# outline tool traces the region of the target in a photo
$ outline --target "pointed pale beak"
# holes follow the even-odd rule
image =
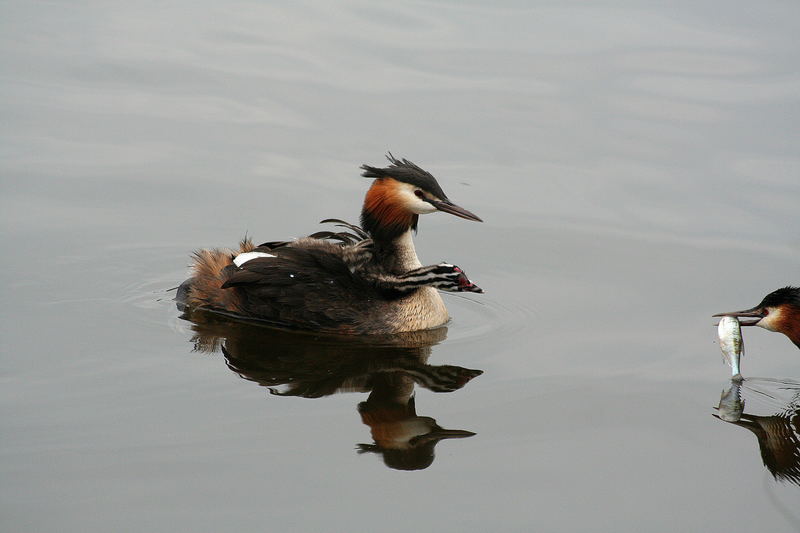
[[[410,441],[413,445],[417,445],[432,441],[437,442],[444,439],[461,438],[467,438],[476,435],[476,433],[464,430],[453,430],[441,428],[437,428],[429,433],[415,437]]]
[[[476,435],[476,433],[469,431],[463,430],[443,429],[433,430],[429,435],[433,436],[438,439],[457,438],[465,438],[470,437]]]
[[[479,222],[483,222],[481,218],[467,210],[458,206],[448,200],[440,201],[434,200],[430,202],[437,210],[451,214],[465,219]]]
[[[747,310],[728,312],[720,313],[712,315],[714,317],[720,317],[729,316],[739,318],[741,326],[752,326],[758,323],[765,315],[763,311],[758,306]],[[749,319],[750,320],[742,320],[742,318]]]

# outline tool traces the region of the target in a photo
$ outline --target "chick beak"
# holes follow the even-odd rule
[[[739,318],[740,324],[742,326],[752,326],[758,323],[764,316],[762,309],[758,307],[755,307],[747,310],[728,312],[720,313],[712,315],[714,317],[720,317],[729,316]],[[743,317],[747,320],[742,320]]]
[[[465,219],[479,222],[483,222],[481,218],[467,210],[454,204],[448,200],[438,201],[440,200],[432,200],[430,202],[437,210],[455,215]]]

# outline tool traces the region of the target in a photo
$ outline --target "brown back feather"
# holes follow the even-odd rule
[[[241,297],[237,292],[221,288],[228,279],[233,271],[233,259],[237,254],[252,251],[255,247],[250,239],[246,237],[240,243],[238,252],[228,249],[197,250],[193,255],[194,262],[192,266],[193,273],[191,287],[188,294],[188,304],[195,307],[211,307],[237,313],[243,312]]]

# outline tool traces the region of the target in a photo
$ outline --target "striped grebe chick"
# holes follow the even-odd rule
[[[730,316],[739,318],[741,326],[758,326],[771,331],[783,333],[800,349],[800,287],[787,286],[776,290],[767,295],[757,306],[744,310],[715,314],[714,317]]]
[[[276,241],[254,246],[249,239],[242,240],[237,251],[225,249],[195,251],[191,277],[180,286],[177,299],[186,306],[287,327],[344,334],[387,334],[426,329],[444,325],[450,318],[438,291],[465,292],[482,292],[459,267],[446,262],[422,267],[415,250],[411,233],[417,229],[419,215],[442,211],[468,220],[481,221],[476,215],[452,203],[431,174],[406,159],[399,160],[388,154],[390,165],[384,169],[362,165],[363,176],[374,180],[366,195],[361,214],[361,227],[335,219],[326,219],[349,231],[325,231],[291,241]]]

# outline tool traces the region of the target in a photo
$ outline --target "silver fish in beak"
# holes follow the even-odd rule
[[[723,316],[720,321],[718,327],[718,334],[719,344],[723,357],[723,361],[727,363],[731,368],[733,380],[741,381],[743,379],[740,370],[740,359],[744,354],[744,347],[740,324],[737,318],[729,316]]]

